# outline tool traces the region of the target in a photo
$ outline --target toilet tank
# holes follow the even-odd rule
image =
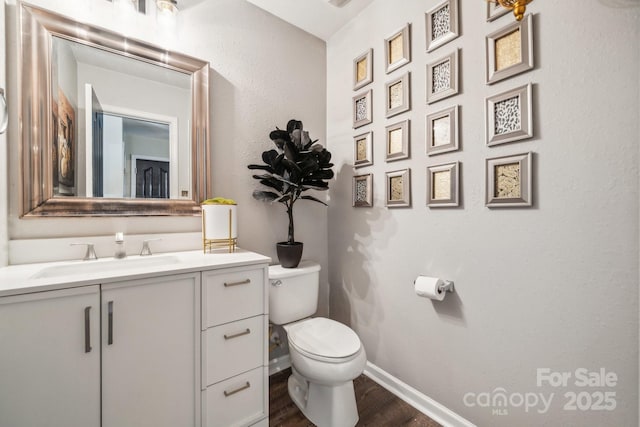
[[[279,265],[273,265],[269,267],[269,320],[273,323],[279,325],[290,323],[311,316],[317,311],[319,284],[319,277],[320,265],[310,261],[302,261],[297,268],[284,268]]]

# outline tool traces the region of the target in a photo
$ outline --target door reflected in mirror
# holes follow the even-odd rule
[[[176,199],[191,197],[189,118],[191,114],[191,79],[190,75],[57,37],[52,37],[52,110],[53,116],[52,175],[54,197],[80,197]]]

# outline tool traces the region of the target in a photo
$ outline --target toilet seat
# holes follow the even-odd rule
[[[310,358],[317,360],[338,363],[347,361],[355,357],[361,349],[361,343],[355,332],[344,324],[338,322],[327,318],[318,317],[309,319],[286,326],[290,346],[292,346],[302,354]]]

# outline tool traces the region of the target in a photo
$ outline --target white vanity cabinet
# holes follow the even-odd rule
[[[202,427],[236,427],[254,425],[266,425],[268,414],[268,352],[266,335],[268,330],[268,300],[267,296],[268,266],[264,265],[202,272]]]
[[[100,286],[85,287],[0,297],[0,427],[61,427],[65,426],[100,427]]]
[[[0,427],[263,427],[268,425],[268,257],[245,251],[216,255],[194,251],[172,255],[173,264],[150,264],[145,258],[141,268],[119,268],[116,260],[103,261],[107,268],[93,272],[102,262],[6,267],[0,270]],[[38,276],[44,272],[53,276]]]
[[[199,424],[199,373],[200,273],[167,276],[102,285],[102,427],[131,427],[146,426],[161,427],[194,426]]]

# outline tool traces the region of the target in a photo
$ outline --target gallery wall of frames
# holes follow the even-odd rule
[[[485,16],[465,16],[465,19],[486,19],[488,31],[484,41],[485,55],[484,71],[476,66],[462,66],[463,53],[461,48],[452,48],[450,42],[462,36],[459,23],[463,10],[461,0],[444,0],[424,13],[424,34],[416,34],[413,23],[402,23],[377,46],[373,46],[362,52],[354,52],[352,109],[353,123],[353,206],[357,208],[374,206],[373,185],[382,185],[385,189],[384,205],[388,208],[412,208],[411,168],[406,165],[406,160],[419,156],[423,158],[426,171],[426,192],[423,203],[430,209],[461,208],[463,198],[461,182],[463,164],[456,156],[463,148],[461,141],[462,111],[469,109],[484,110],[485,121],[484,138],[486,156],[473,161],[484,162],[485,207],[532,207],[532,173],[535,154],[525,149],[500,150],[533,137],[534,121],[532,106],[535,86],[532,82],[515,87],[509,82],[512,77],[534,69],[533,18],[530,13],[520,21],[514,21],[513,15],[496,3],[487,2]],[[484,82],[494,93],[482,101],[459,102],[461,74],[483,72]],[[426,110],[423,120],[408,119],[413,104],[424,103]],[[373,62],[379,55],[384,59],[385,76],[373,75]],[[411,128],[422,125],[425,130],[425,141],[413,141]],[[374,108],[384,111],[384,125],[377,124],[376,134],[373,129]],[[411,87],[414,79],[424,79],[426,93],[415,93]],[[385,162],[384,175],[373,177],[372,168],[375,162]],[[374,144],[384,145],[384,159],[373,159]],[[374,91],[384,91],[384,105],[372,103]],[[406,65],[414,61],[422,62],[413,72],[406,71]],[[412,58],[412,42],[421,44],[424,39],[424,49],[414,49],[416,58]]]

